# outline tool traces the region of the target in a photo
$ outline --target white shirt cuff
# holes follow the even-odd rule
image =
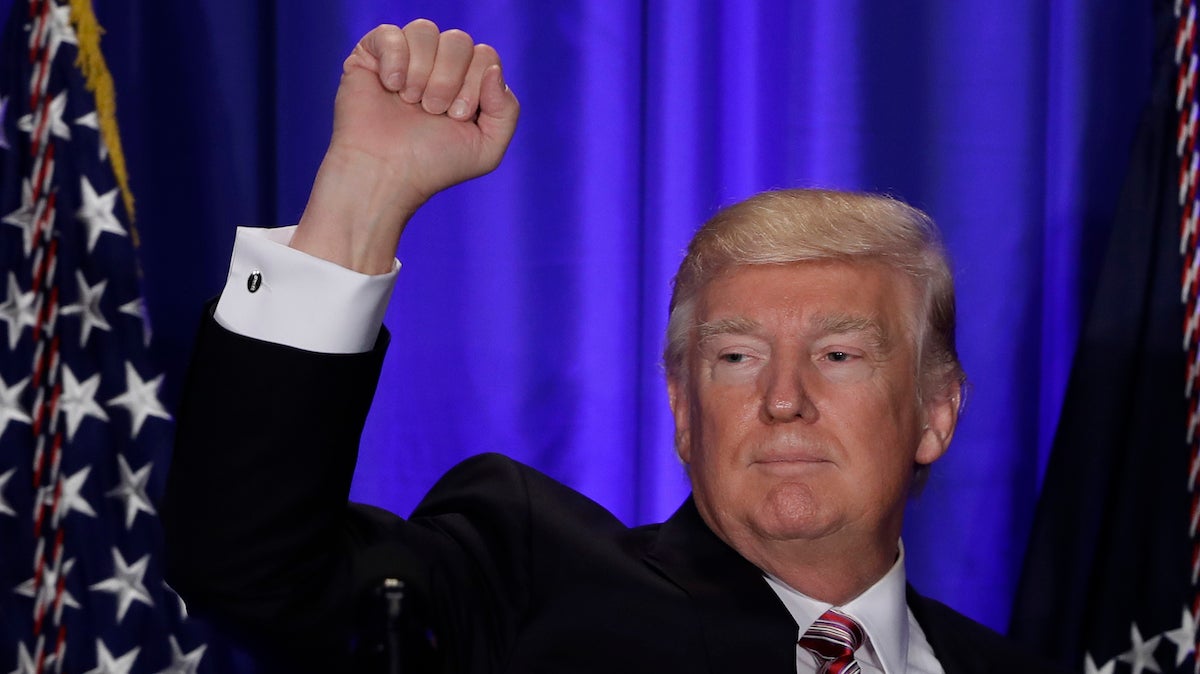
[[[215,321],[230,331],[257,339],[321,353],[360,353],[371,350],[377,338],[400,265],[395,261],[391,272],[380,275],[365,275],[291,248],[288,244],[295,230],[295,226],[272,229],[238,227],[228,278],[214,313]]]

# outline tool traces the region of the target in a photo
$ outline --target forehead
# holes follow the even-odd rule
[[[877,261],[856,261],[822,260],[783,264],[735,266],[723,272],[703,287],[698,295],[696,325],[724,324],[740,331],[749,331],[752,327],[786,323],[789,328],[804,327],[834,331],[859,329],[870,323],[890,334],[911,332],[919,322],[916,282],[902,271]]]

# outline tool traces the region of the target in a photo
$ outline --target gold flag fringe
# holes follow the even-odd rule
[[[105,30],[99,25],[94,13],[91,0],[70,0],[71,23],[75,31],[78,44],[78,55],[76,64],[85,76],[87,89],[94,94],[101,137],[108,150],[111,163],[131,225],[134,246],[138,245],[137,231],[132,226],[135,216],[133,195],[129,186],[127,170],[116,118],[116,99],[113,81],[100,48],[100,39]]]

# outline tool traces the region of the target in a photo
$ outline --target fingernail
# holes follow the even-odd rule
[[[466,116],[468,111],[467,103],[461,99],[456,99],[449,110],[449,116],[458,118]]]
[[[410,86],[404,90],[401,96],[406,102],[415,103],[419,101],[421,97],[421,92],[416,86]]]
[[[390,91],[399,91],[404,82],[401,74],[397,72],[392,74],[386,78],[385,85]]]

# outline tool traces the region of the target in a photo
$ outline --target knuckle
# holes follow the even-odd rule
[[[495,63],[499,63],[499,56],[497,50],[489,44],[483,43],[479,43],[474,46],[474,58],[488,65]]]
[[[427,91],[426,96],[439,99],[452,97],[458,90],[460,83],[453,78],[439,73],[432,73],[426,85]]]
[[[398,30],[382,31],[377,35],[376,43],[382,51],[392,51],[400,49],[404,47],[406,42],[404,35],[401,31],[397,29]]]
[[[431,20],[423,18],[418,18],[408,23],[404,28],[405,32],[410,31],[424,33],[431,33],[436,34],[439,30],[437,25]]]
[[[467,33],[460,29],[451,29],[441,33],[441,39],[452,44],[459,45],[464,45],[468,46],[473,44],[473,38]]]

